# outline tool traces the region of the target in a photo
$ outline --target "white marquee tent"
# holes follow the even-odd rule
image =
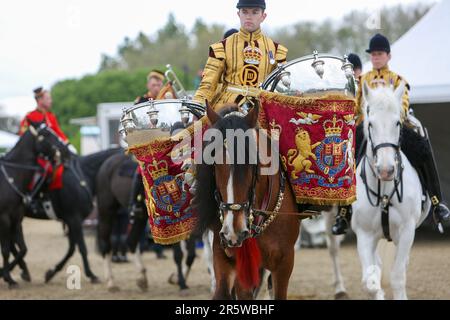
[[[411,86],[411,104],[450,102],[450,0],[441,0],[415,25],[391,46],[392,58],[389,65],[392,70],[401,75],[408,81]],[[364,65],[364,70],[371,70],[370,61]]]
[[[0,149],[11,149],[17,142],[19,138],[18,136],[4,131],[0,131]]]

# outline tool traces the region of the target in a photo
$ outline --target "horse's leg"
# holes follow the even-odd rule
[[[174,244],[172,248],[173,250],[173,257],[177,267],[177,281],[175,281],[175,274],[172,274],[170,278],[169,279],[169,283],[176,284],[177,282],[178,286],[179,284],[180,290],[184,290],[188,289],[185,280],[183,273],[183,269],[182,265],[183,261],[183,254],[181,246],[181,242]]]
[[[82,221],[80,218],[76,218],[73,226],[74,228],[75,240],[78,246],[79,251],[82,257],[83,264],[85,272],[85,275],[90,279],[91,283],[95,284],[100,283],[99,279],[98,278],[92,271],[89,264],[87,247],[85,242],[84,237],[82,226]]]
[[[0,222],[0,239],[1,249],[3,260],[3,271],[2,275],[5,282],[7,282],[10,289],[14,289],[18,286],[17,282],[13,280],[11,276],[10,271],[9,259],[11,251],[11,233],[10,229],[11,221],[5,216],[0,217],[1,221]]]
[[[27,247],[24,239],[22,226],[20,226],[18,231],[17,234],[16,243],[19,249],[18,251],[13,243],[12,247],[11,245],[11,250],[13,254],[17,260],[17,264],[18,264],[22,271],[21,276],[22,280],[26,281],[27,282],[31,282],[31,276],[29,272],[28,268],[25,262],[24,258],[27,252]],[[10,267],[12,271],[13,266],[11,265]]]
[[[276,262],[277,268],[272,271],[273,291],[274,295],[274,299],[279,300],[286,300],[289,280],[293,270],[295,253],[293,245],[291,248],[280,248],[281,254],[281,258]]]
[[[343,236],[336,236],[332,234],[332,226],[334,223],[334,210],[329,212],[324,212],[324,216],[326,225],[326,236],[328,250],[333,263],[334,278],[335,294],[335,299],[339,300],[344,299],[348,299],[344,282],[340,267],[339,258],[339,253],[341,241],[343,240]]]
[[[203,250],[204,260],[206,261],[209,274],[210,274],[211,282],[211,293],[215,292],[216,285],[216,281],[214,273],[213,258],[212,246],[213,240],[213,236],[214,236],[212,232],[208,230],[202,235],[204,246]]]
[[[191,237],[185,242],[186,244],[187,253],[186,264],[187,268],[185,273],[184,274],[185,282],[187,283],[189,275],[191,271],[191,269],[196,257],[196,241],[195,237]]]
[[[51,269],[46,272],[45,277],[45,283],[47,283],[55,276],[57,272],[61,271],[67,262],[73,255],[75,251],[76,247],[76,243],[73,231],[71,224],[68,224],[68,228],[69,232],[68,233],[69,247],[68,251],[60,263],[57,264],[54,269]]]
[[[393,298],[396,300],[407,300],[406,285],[406,278],[407,268],[409,261],[409,257],[410,253],[413,243],[415,235],[415,226],[411,224],[407,226],[402,226],[402,229],[397,246],[396,254],[394,263],[392,269],[390,278],[391,282],[391,287],[393,291]]]
[[[377,260],[376,250],[377,242],[374,236],[363,231],[356,227],[354,230],[357,236],[357,248],[361,264],[362,270],[362,281],[364,289],[370,294],[372,299],[380,300],[384,300],[384,292],[381,287],[381,269],[378,264],[378,258]]]
[[[139,247],[137,247],[134,254],[135,262],[136,267],[140,275],[136,282],[138,287],[143,291],[147,291],[148,289],[148,281],[146,273],[146,269],[143,263],[142,259],[142,255]]]
[[[99,216],[98,231],[97,235],[98,239],[98,244],[103,260],[105,281],[107,282],[107,287],[108,291],[112,292],[116,292],[121,289],[115,285],[112,271],[111,260],[111,243],[110,239],[112,231],[112,227],[114,219],[112,213],[116,212],[117,209],[102,206],[102,202],[100,196],[97,200],[99,204],[98,212],[99,210]]]
[[[237,278],[236,278],[234,282],[234,287],[236,295],[236,299],[239,300],[254,300],[254,294],[253,290],[246,290],[241,287],[240,283]]]
[[[218,232],[220,232],[217,229],[214,233],[213,247],[213,251],[214,269],[216,280],[216,289],[212,299],[217,300],[232,300],[231,291],[232,277],[233,271],[233,267],[230,262],[230,261],[220,243]]]

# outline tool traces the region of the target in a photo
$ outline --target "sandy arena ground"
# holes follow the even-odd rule
[[[178,288],[168,283],[169,275],[176,270],[171,251],[167,250],[166,255],[170,258],[165,260],[157,260],[154,253],[145,253],[144,258],[149,280],[149,290],[143,293],[136,287],[135,280],[137,275],[133,263],[113,265],[113,273],[117,284],[122,289],[115,293],[108,292],[105,283],[93,285],[83,276],[80,290],[68,290],[66,285],[68,275],[65,268],[47,286],[44,282],[45,271],[54,266],[65,254],[69,244],[63,235],[61,224],[47,221],[34,221],[27,218],[24,222],[25,236],[29,251],[26,258],[32,277],[32,283],[28,284],[18,280],[20,285],[19,289],[9,290],[5,282],[0,281],[0,299],[174,299],[210,299],[209,276],[200,250],[198,250],[198,258],[195,262],[188,283],[190,289],[186,295],[181,296]],[[428,232],[418,235],[411,255],[407,287],[409,299],[450,299],[450,235],[444,237]],[[302,249],[296,253],[296,261],[289,289],[289,299],[334,299],[334,292],[331,262],[327,249]],[[341,265],[349,296],[353,299],[367,299],[360,284],[361,271],[354,241],[350,240],[343,245],[341,252]],[[103,280],[103,265],[101,257],[95,252],[95,243],[93,235],[89,234],[86,237],[92,271]],[[66,267],[70,265],[82,265],[78,250]],[[20,280],[19,271],[14,271],[13,277]],[[389,290],[386,295],[390,297]]]

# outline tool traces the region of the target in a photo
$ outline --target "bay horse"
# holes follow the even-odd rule
[[[97,198],[98,210],[98,223],[97,242],[99,251],[103,258],[105,275],[108,290],[114,292],[120,289],[115,283],[112,272],[111,259],[111,239],[112,229],[117,216],[117,213],[120,208],[128,208],[130,201],[133,179],[132,175],[123,174],[121,171],[125,167],[128,171],[135,172],[137,168],[137,163],[132,160],[131,157],[122,152],[107,159],[101,167],[96,178],[96,182],[98,190]],[[139,242],[148,222],[148,215],[145,206],[143,206],[143,211],[133,217],[127,240],[128,248],[133,255],[134,253],[134,259],[139,275],[136,281],[138,287],[143,291],[148,290],[148,281],[139,246]],[[187,254],[186,267],[183,271],[183,253],[180,243],[172,245],[175,262],[177,266],[177,275],[173,274],[169,279],[169,283],[178,285],[182,291],[188,289],[186,282],[196,256],[195,251],[195,237],[191,237],[186,243]]]
[[[213,128],[222,134],[218,141],[208,143],[204,147],[204,152],[216,142],[219,147],[215,149],[214,163],[203,162],[196,165],[197,191],[192,204],[198,215],[197,231],[201,234],[208,229],[214,232],[213,247],[214,275],[217,282],[213,299],[254,299],[254,291],[260,284],[260,271],[264,268],[272,273],[274,299],[287,299],[288,284],[293,269],[295,253],[294,246],[298,237],[300,224],[298,209],[292,190],[280,169],[271,175],[262,175],[262,169],[271,165],[278,155],[272,154],[271,140],[265,132],[258,130],[257,123],[259,108],[258,104],[245,116],[240,112],[237,105],[225,105],[220,113],[216,113],[207,103],[207,116]],[[227,130],[239,130],[250,133],[244,143],[234,148],[238,148],[246,154],[244,164],[238,164],[236,151],[231,159],[225,138]],[[252,152],[250,145],[265,138],[271,164],[262,164],[259,160],[255,163],[249,162]],[[260,221],[261,225],[254,225],[253,221]],[[259,220],[258,210],[263,220]]]
[[[44,124],[31,124],[29,128],[21,137],[13,149],[0,159],[0,188],[2,195],[0,198],[0,239],[3,262],[3,267],[1,271],[1,276],[8,284],[9,288],[15,288],[19,285],[11,276],[10,272],[17,264],[22,270],[21,278],[27,282],[31,281],[30,274],[26,264],[23,259],[27,252],[27,247],[24,239],[22,227],[22,222],[25,212],[24,202],[28,201],[27,189],[36,171],[41,171],[41,168],[36,165],[38,156],[54,159],[59,155],[66,156],[69,152],[63,142]],[[9,260],[11,252],[14,256],[14,259],[11,263]]]

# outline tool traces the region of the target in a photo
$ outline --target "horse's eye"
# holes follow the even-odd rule
[[[399,120],[397,123],[397,126],[400,126],[401,124],[401,122]]]

